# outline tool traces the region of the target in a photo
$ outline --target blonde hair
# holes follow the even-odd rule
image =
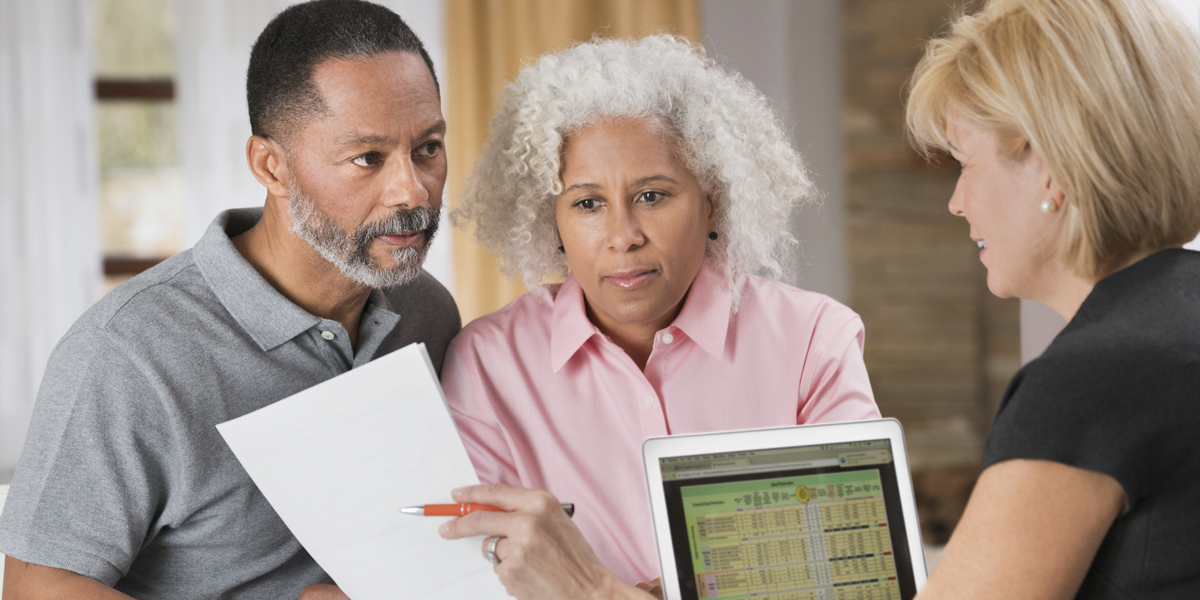
[[[632,118],[665,127],[679,145],[678,151],[716,207],[718,239],[707,243],[707,254],[717,262],[734,292],[734,307],[739,299],[736,279],[743,273],[760,273],[777,279],[783,276],[787,249],[796,243],[789,231],[789,216],[795,205],[815,199],[816,192],[801,158],[779,126],[766,98],[741,76],[721,68],[685,39],[661,34],[638,40],[597,40],[546,56],[521,70],[515,82],[508,85],[481,156],[476,160],[461,206],[450,217],[458,227],[473,221],[477,239],[502,259],[506,276],[520,279],[543,300],[549,299],[545,281],[567,275],[556,223],[553,198],[561,192],[561,151],[566,137],[585,126],[606,120]]]
[[[912,79],[907,108],[907,125],[914,144],[927,157],[937,150],[948,150],[947,121],[960,120],[993,133],[1015,158],[1030,146],[1042,156],[1064,195],[1065,222],[1059,249],[1060,259],[1091,282],[1102,276],[1113,261],[1134,252],[1178,246],[1194,238],[1200,230],[1200,58],[1200,44],[1179,16],[1156,0],[990,0],[979,13],[957,18],[948,35],[930,41]]]

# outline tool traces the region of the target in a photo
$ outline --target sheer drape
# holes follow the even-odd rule
[[[245,79],[251,47],[258,35],[275,14],[292,4],[296,0],[175,0],[179,25],[177,81],[180,165],[184,183],[186,247],[193,244],[218,212],[227,208],[262,205],[266,192],[253,177],[246,164],[244,149],[250,132],[245,95]],[[445,59],[442,0],[374,0],[398,13],[422,40],[435,63],[441,79]],[[451,283],[451,243],[443,238],[433,245],[425,267],[447,285]]]
[[[244,148],[250,133],[245,96],[245,78],[250,49],[258,34],[276,13],[294,2],[279,0],[176,0],[175,7],[178,21],[176,93],[179,159],[184,191],[185,248],[194,245],[217,213],[228,208],[262,205],[266,193],[246,167]]]
[[[96,216],[97,166],[94,137],[88,0],[0,0],[0,471],[12,471],[19,457],[38,385],[51,350],[75,320],[95,299],[102,272]]]
[[[488,135],[488,128],[505,83],[514,79],[521,65],[547,52],[600,35],[616,37],[642,36],[666,30],[698,41],[700,37],[698,0],[446,0],[448,49],[448,80],[444,87],[448,100],[449,197],[457,200],[466,178]],[[456,297],[464,323],[502,307],[525,291],[523,284],[505,279],[495,258],[474,240],[473,234],[454,229]]]

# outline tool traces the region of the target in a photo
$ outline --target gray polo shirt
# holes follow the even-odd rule
[[[67,569],[99,580],[131,596],[148,599],[297,598],[304,586],[329,579],[293,537],[235,459],[213,426],[267,405],[347,371],[413,341],[424,341],[439,368],[446,345],[459,328],[458,312],[448,292],[427,274],[411,284],[388,292],[373,291],[363,314],[355,352],[341,323],[312,316],[274,290],[235,249],[230,239],[259,220],[261,209],[241,209],[221,213],[194,248],[177,255],[114,290],[80,317],[54,350],[40,388],[27,441],[0,522],[0,552],[31,563]],[[322,473],[312,472],[312,486],[321,486]]]

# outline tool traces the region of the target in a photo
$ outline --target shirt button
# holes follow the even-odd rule
[[[655,398],[652,396],[646,396],[644,401],[647,408],[648,407],[652,407],[654,404]]]
[[[664,333],[661,339],[666,344],[671,344],[674,340],[674,336],[670,333]]]
[[[327,341],[335,339],[335,334],[330,331],[321,331],[321,337]]]

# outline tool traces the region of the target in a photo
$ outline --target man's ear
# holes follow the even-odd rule
[[[246,153],[248,165],[253,175],[267,190],[270,196],[285,199],[289,197],[289,175],[286,154],[282,146],[274,140],[265,137],[254,135],[249,138],[246,145]]]

